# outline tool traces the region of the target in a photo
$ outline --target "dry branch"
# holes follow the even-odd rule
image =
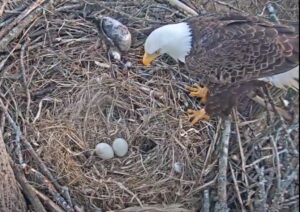
[[[33,207],[35,211],[42,212],[46,212],[46,210],[37,196],[35,192],[33,187],[29,184],[23,173],[23,170],[19,168],[19,167],[15,165],[13,168],[16,178],[22,188],[23,193],[27,196],[25,197],[28,198]]]
[[[234,10],[241,13],[245,13],[246,12],[242,10],[226,2],[221,1],[217,0],[218,1],[213,1],[216,3],[229,8],[229,9]]]
[[[229,118],[230,117],[226,117],[224,121],[224,130],[223,130],[220,142],[220,147],[221,145],[220,152],[219,166],[218,187],[218,202],[216,203],[214,211],[219,212],[224,212],[228,211],[227,202],[227,176],[228,156],[228,148],[231,130],[231,122]]]
[[[235,123],[235,129],[237,136],[238,143],[239,147],[240,154],[242,166],[242,178],[245,182],[246,186],[248,187],[249,185],[246,172],[246,161],[244,153],[243,144],[242,144],[240,132],[239,127],[239,121],[236,108],[233,111],[233,115]]]
[[[205,191],[204,189],[203,196],[203,204],[201,212],[209,212],[210,210],[210,204],[209,191],[207,188]]]
[[[37,190],[34,187],[32,188],[38,197],[43,201],[45,205],[47,205],[50,211],[53,212],[64,212],[64,210],[63,210],[49,198],[44,194],[41,192]]]
[[[23,164],[23,156],[21,150],[21,139],[22,133],[20,128],[13,119],[9,113],[6,106],[4,104],[1,98],[0,101],[0,108],[1,108],[3,113],[4,113],[6,118],[11,126],[12,126],[15,133],[16,153],[18,157],[18,160],[19,164]]]
[[[269,111],[274,111],[271,109],[273,109],[271,104],[268,104],[266,105],[264,100],[260,97],[258,96],[254,96],[256,97],[251,97],[252,100],[256,102],[262,106],[266,107]],[[279,114],[287,120],[290,121],[292,120],[292,116],[286,111],[285,110],[278,107],[275,107]]]
[[[44,3],[45,0],[37,0],[36,2],[32,3],[33,4],[24,11],[17,17],[14,19],[15,20],[3,29],[0,31],[0,40],[10,31],[20,22],[33,11],[39,6]]]
[[[36,183],[38,183],[44,187],[48,189],[47,190],[51,195],[55,202],[57,202],[65,211],[70,212],[74,211],[73,209],[65,200],[61,195],[55,188],[49,180],[42,174],[33,168],[25,164],[23,164],[22,169],[23,169],[25,174],[28,175],[29,175],[35,179]]]
[[[233,169],[231,163],[229,163],[230,168],[233,181],[234,182],[234,186],[238,199],[241,209],[242,212],[245,212],[246,210],[245,208],[240,194],[241,194],[238,184],[237,179],[236,177]]]
[[[27,122],[29,122],[29,118],[30,106],[32,99],[31,101],[31,96],[29,88],[29,85],[30,81],[28,82],[26,74],[26,70],[24,58],[25,56],[25,50],[27,47],[30,41],[29,39],[22,45],[21,50],[20,56],[21,68],[21,73],[23,84],[23,86],[25,90],[27,98],[27,104],[25,116]]]
[[[197,12],[186,5],[178,0],[166,0],[169,4],[177,8],[186,14],[192,16],[197,16],[198,14]]]
[[[65,203],[63,202],[67,201],[68,202],[66,208],[72,207],[72,203],[68,197],[70,195],[65,193],[66,190],[61,186],[59,184],[56,179],[55,179],[51,173],[48,168],[35,151],[32,146],[28,141],[24,139],[23,143],[26,150],[27,151],[28,151],[38,165],[38,166],[43,174],[47,176],[46,177],[45,178],[42,174],[37,175],[40,176],[41,176],[47,181],[47,186],[48,184],[49,188],[53,190],[54,197],[58,197],[62,203],[62,205],[65,205]],[[65,200],[62,200],[60,196],[61,193],[64,196]],[[47,178],[51,180],[49,182],[45,179]],[[38,172],[34,170],[33,173],[38,173]],[[58,195],[56,190],[58,190],[60,194],[59,193]],[[52,182],[54,186],[52,189]],[[24,164],[24,166],[28,166],[26,165]],[[34,169],[29,169],[32,170]]]
[[[27,211],[26,206],[25,200],[21,192],[13,171],[11,165],[10,166],[11,159],[9,155],[6,150],[5,144],[3,138],[2,131],[0,131],[0,180],[0,211],[13,211],[20,212]]]
[[[34,19],[38,17],[44,10],[45,9],[50,9],[51,3],[51,1],[49,1],[42,6],[44,7],[37,7],[45,0],[37,0],[39,1],[33,3],[31,7],[27,10],[26,10],[19,16],[18,21],[12,23],[0,32],[0,51],[6,50],[8,45],[13,39],[17,38],[30,23],[34,21]]]
[[[155,212],[170,212],[168,211],[177,212],[191,212],[191,210],[185,209],[179,204],[174,204],[170,205],[154,205],[150,206],[136,207],[129,207],[125,209],[120,210],[120,212],[146,212],[150,211]]]
[[[255,211],[260,212],[266,212],[267,210],[267,205],[266,203],[267,199],[267,195],[265,186],[266,182],[264,174],[264,167],[259,168],[256,164],[255,167],[254,165],[255,169],[259,177],[258,180],[259,178],[258,186],[258,190],[256,194],[256,199],[254,203],[254,207]]]

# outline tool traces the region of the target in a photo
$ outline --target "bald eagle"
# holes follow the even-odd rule
[[[200,97],[205,106],[199,110],[187,110],[193,125],[200,120],[207,120],[212,114],[225,115],[229,115],[233,106],[238,103],[239,98],[249,93],[254,89],[268,83],[283,89],[290,87],[298,91],[299,89],[299,23],[288,25],[275,24],[258,17],[233,13],[228,14],[217,14],[205,16],[199,16],[191,18],[186,21],[181,23],[165,25],[156,29],[150,33],[145,42],[144,49],[143,64],[148,65],[156,58],[163,54],[167,54],[175,60],[185,63],[186,68],[190,75],[199,81],[199,85],[187,87],[191,96]]]

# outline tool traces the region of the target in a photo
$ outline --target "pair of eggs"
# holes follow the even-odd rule
[[[126,155],[128,151],[128,144],[125,139],[121,138],[118,138],[114,140],[112,146],[106,143],[100,143],[96,145],[95,152],[99,157],[106,160],[106,159],[110,159],[114,157],[114,153],[115,154],[120,157],[122,157]]]

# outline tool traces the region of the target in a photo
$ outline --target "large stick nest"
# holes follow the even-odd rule
[[[220,136],[222,129],[221,121],[217,118],[192,126],[185,113],[186,109],[198,106],[198,102],[188,96],[183,85],[195,82],[186,76],[183,68],[165,56],[150,67],[144,67],[140,62],[143,51],[142,44],[151,30],[160,25],[180,21],[186,18],[185,14],[163,1],[143,0],[129,1],[64,1],[44,2],[42,12],[34,11],[28,25],[16,24],[23,33],[15,37],[11,30],[11,41],[1,48],[1,98],[10,115],[22,131],[21,145],[22,162],[40,171],[39,163],[44,163],[59,184],[68,187],[73,204],[82,206],[86,211],[108,210],[140,211],[139,207],[149,206],[148,211],[172,211],[199,210],[209,203],[211,208],[218,200],[217,180],[221,141]],[[298,203],[298,152],[298,111],[294,109],[298,106],[298,95],[290,91],[272,93],[275,104],[292,114],[293,120],[285,120],[249,99],[244,100],[233,119],[229,149],[227,177],[227,204],[230,209],[239,211],[243,209],[256,212],[258,208],[279,209],[296,208]],[[122,61],[116,61],[109,56],[109,47],[98,34],[96,26],[84,17],[101,15],[117,19],[127,26],[133,35],[133,45],[129,52],[122,55]],[[188,1],[187,5],[199,12],[204,8],[207,12],[215,12],[237,10],[256,15],[263,13],[267,1]],[[117,137],[125,138],[129,144],[129,152],[125,157],[104,161],[92,154],[96,144],[100,142],[110,143]],[[32,1],[4,1],[0,32],[6,29],[19,14],[32,5]],[[298,2],[294,0],[275,3],[278,17],[283,21],[298,20]],[[16,133],[9,123],[2,127],[7,148],[16,164],[20,162],[15,142]],[[28,177],[32,185],[51,199],[56,200],[47,189],[36,182],[34,178]],[[22,142],[28,141],[41,161],[37,162]],[[182,173],[174,172],[174,164],[181,165]],[[133,64],[129,67],[123,64],[129,61]],[[290,101],[286,108],[282,102]]]

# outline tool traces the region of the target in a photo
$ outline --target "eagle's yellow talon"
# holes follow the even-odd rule
[[[208,93],[209,91],[207,87],[202,87],[198,85],[193,85],[195,86],[188,86],[185,88],[189,91],[190,91],[189,95],[195,97],[200,97],[201,99],[201,103],[205,103],[207,101]]]
[[[187,111],[189,119],[192,119],[191,122],[193,125],[197,123],[198,121],[203,120],[209,120],[210,117],[207,114],[205,110],[205,109],[196,110],[188,109]]]

